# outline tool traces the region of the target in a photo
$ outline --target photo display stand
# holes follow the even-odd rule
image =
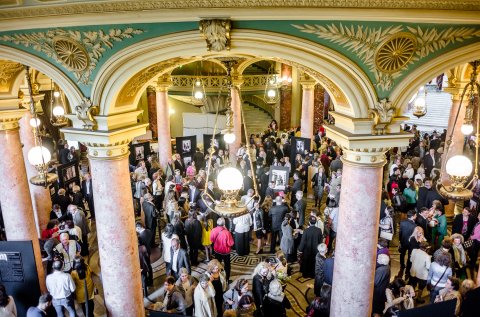
[[[217,150],[220,149],[224,150],[226,149],[225,144],[224,137],[223,139],[223,134],[217,134],[216,133],[214,142],[214,146]],[[212,134],[203,134],[203,140],[204,154],[208,154],[208,150],[210,149],[213,136]]]
[[[129,160],[131,165],[137,165],[139,161],[144,160],[148,159],[147,158],[150,154],[150,142],[140,142],[142,143],[130,144],[130,149],[129,147],[130,153]]]
[[[184,162],[185,167],[187,167],[192,160],[194,154],[196,150],[197,145],[196,140],[196,136],[187,136],[183,137],[176,137],[176,152],[179,153],[182,158]]]
[[[311,139],[309,138],[296,137],[292,137],[291,142],[291,155],[290,160],[293,166],[293,163],[294,165],[296,155],[299,154],[304,155],[304,151],[306,150],[310,151],[311,141]]]

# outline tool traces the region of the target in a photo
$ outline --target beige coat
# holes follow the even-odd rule
[[[200,284],[195,288],[194,295],[194,317],[213,317],[217,316],[217,310],[215,302],[215,291],[213,286],[209,281],[206,290]]]

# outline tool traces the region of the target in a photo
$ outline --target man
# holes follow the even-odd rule
[[[247,174],[248,175],[244,176],[243,183],[243,191],[244,193],[248,191],[249,189],[253,189],[254,185],[252,176],[252,172],[251,170],[247,170]]]
[[[54,220],[56,219],[60,222],[62,222],[64,219],[65,214],[63,214],[60,205],[56,204],[55,204],[52,206],[52,210],[50,213],[50,220]]]
[[[70,153],[69,147],[65,140],[65,142],[64,146],[59,152],[59,158],[60,164],[66,164],[70,163],[68,157]]]
[[[241,197],[241,202],[246,205],[249,212],[252,212],[254,208],[254,201],[252,198],[254,194],[254,190],[253,189],[249,189],[245,195]]]
[[[82,251],[82,256],[86,256],[89,254],[88,247],[88,234],[90,231],[84,212],[78,209],[76,205],[69,205],[68,208],[68,212],[72,215],[72,219],[73,221],[75,226],[77,226],[81,229],[82,237],[81,235],[82,241],[82,245],[81,243]]]
[[[54,272],[46,277],[46,285],[48,290],[52,297],[52,303],[54,307],[58,317],[64,317],[63,308],[65,308],[68,312],[70,317],[74,317],[77,316],[75,311],[74,296],[74,292],[76,288],[75,284],[70,274],[62,272],[63,265],[62,261],[54,261],[52,267]]]
[[[416,156],[420,158],[422,161],[425,156],[426,151],[425,146],[423,141],[420,141],[418,147],[417,145],[414,149],[414,156]]]
[[[197,185],[195,181],[193,181],[189,183],[189,193],[188,191],[189,199],[189,203],[191,207],[194,207],[197,203],[200,198],[201,193],[200,190],[197,189]]]
[[[396,158],[394,162],[390,167],[389,174],[390,177],[394,174],[395,170],[396,167],[398,169],[401,164],[401,160],[400,158]]]
[[[306,205],[307,205],[306,201],[303,197],[303,191],[297,191],[295,194],[297,200],[293,207],[293,208],[297,213],[299,217],[299,228],[303,228],[305,221],[305,215]]]
[[[193,156],[193,161],[195,162],[195,166],[198,170],[205,167],[205,162],[204,155],[205,154],[200,151],[200,147],[199,149],[197,146],[196,151]]]
[[[90,213],[90,217],[91,219],[95,219],[95,211],[93,195],[93,189],[91,177],[89,173],[84,174],[84,179],[82,182],[82,193],[87,203]]]
[[[448,199],[445,198],[438,193],[437,189],[433,186],[432,181],[425,181],[425,186],[428,190],[428,192],[425,199],[425,207],[430,208],[433,206],[433,202],[437,200],[440,202],[442,211],[446,210],[445,209],[445,205],[448,205],[449,203]]]
[[[332,254],[332,256],[325,259],[323,264],[324,280],[324,284],[327,284],[331,286],[333,285],[334,262],[334,254]]]
[[[181,291],[177,288],[176,284],[176,278],[168,275],[164,283],[164,287],[165,293],[160,298],[163,302],[162,311],[166,313],[173,314],[176,316],[181,315],[185,315],[186,304],[185,299]]]
[[[60,242],[55,248],[58,252],[62,254],[63,258],[63,268],[64,272],[70,273],[73,268],[73,263],[76,256],[80,256],[81,248],[80,244],[74,240],[70,240],[69,233],[61,233],[60,236]]]
[[[179,239],[175,237],[171,241],[171,258],[169,270],[165,273],[168,275],[172,275],[175,279],[175,282],[179,277],[180,273],[180,269],[183,267],[187,269],[189,275],[191,274],[191,270],[190,263],[189,259],[185,250],[180,247],[180,243]]]
[[[302,253],[302,258],[300,270],[304,278],[315,278],[315,259],[318,249],[319,244],[323,242],[323,238],[322,231],[316,225],[317,219],[314,217],[309,217],[309,227],[304,230],[299,247],[298,246],[298,251]]]
[[[409,240],[416,226],[415,220],[416,218],[416,214],[415,210],[409,210],[407,213],[407,219],[400,221],[399,237],[400,247],[399,246],[400,252],[400,260],[401,270],[405,268],[405,254],[408,252],[406,270],[406,275],[409,275],[411,266],[410,257],[411,255],[408,247],[409,245]]]
[[[174,174],[175,168],[172,159],[169,159],[167,165],[165,167],[165,176],[167,180],[168,180],[171,175],[173,177],[175,173]]]
[[[291,188],[291,192],[294,193],[295,193],[298,191],[303,191],[303,180],[302,180],[298,171],[295,171],[293,175],[293,178],[294,182]],[[296,202],[296,198],[293,194],[291,200],[291,207],[293,207]]]
[[[152,238],[150,242],[150,247],[155,247],[155,240],[157,225],[157,220],[158,212],[155,207],[154,202],[153,196],[149,193],[144,194],[144,200],[142,204],[143,209],[145,217],[145,227],[150,230],[151,230],[152,234]]]
[[[230,254],[232,246],[234,245],[234,241],[232,236],[228,229],[225,228],[225,218],[221,217],[217,219],[217,226],[211,231],[210,236],[210,240],[213,244],[213,249],[215,253],[216,257],[220,262],[224,261],[224,267],[227,281],[229,280],[231,268]]]
[[[193,210],[189,210],[189,216],[185,222],[185,232],[189,248],[189,255],[192,265],[197,266],[198,264],[198,251],[202,246],[202,225],[197,218],[197,213]]]
[[[436,152],[434,148],[430,148],[429,153],[430,154],[425,155],[423,161],[425,170],[425,174],[428,178],[429,177],[431,176],[431,172],[433,168],[438,168],[440,165],[440,157]]]
[[[286,214],[288,213],[288,207],[283,204],[283,199],[280,195],[275,198],[275,205],[269,210],[268,215],[271,219],[271,231],[272,229],[271,238],[270,253],[275,253],[277,238],[278,236],[278,240],[281,240],[282,231],[281,230],[281,226]]]
[[[268,183],[268,187],[266,189],[265,193],[265,197],[268,196],[269,196],[273,199],[275,196],[275,191],[274,186],[275,188],[275,183],[276,182],[272,181]]]
[[[329,251],[333,248],[333,243],[336,237],[336,233],[338,229],[339,211],[338,202],[336,202],[334,198],[330,198],[328,204],[328,208],[325,208],[324,212],[326,217],[328,216],[328,221],[327,225],[330,229],[329,232],[328,249]]]
[[[418,192],[417,205],[416,204],[417,210],[420,210],[425,207],[430,209],[430,205],[428,207],[426,202],[428,193],[431,188],[431,182],[430,178],[426,177],[424,180],[424,186],[422,186],[418,188]]]
[[[150,243],[152,238],[152,234],[151,230],[147,229],[139,222],[137,222],[136,225],[136,230],[138,238],[140,244],[145,246],[149,256],[151,253],[151,247]]]
[[[67,195],[66,194],[66,190],[62,188],[60,188],[55,198],[54,199],[53,203],[59,205],[63,214],[66,214],[67,212],[68,205],[72,204],[71,203],[71,200],[69,196]]]
[[[420,209],[417,217],[416,218],[416,225],[422,228],[424,232],[424,236],[426,237],[430,237],[431,236],[428,224],[429,220],[428,219],[429,209],[425,207],[424,207]]]
[[[184,163],[181,158],[180,154],[176,153],[175,155],[174,168],[180,170],[180,174],[183,175],[185,174],[185,167]]]
[[[336,178],[332,179],[329,185],[329,190],[330,188],[329,195],[330,196],[332,196],[338,199],[338,189],[340,188],[339,185],[341,186],[342,178],[342,170],[340,169],[338,169],[336,173]],[[339,200],[336,200],[337,203],[339,203]]]
[[[324,263],[326,259],[326,255],[328,250],[326,244],[322,243],[317,246],[318,252],[315,258],[315,272],[314,289],[314,293],[316,296],[320,296],[320,290],[324,283],[325,277],[324,267]]]
[[[46,294],[42,294],[39,298],[38,305],[35,307],[30,307],[27,312],[27,317],[47,317],[47,311],[50,306],[51,308],[52,302],[52,296],[48,293],[44,293]]]

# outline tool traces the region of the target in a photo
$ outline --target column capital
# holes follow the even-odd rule
[[[23,108],[18,108],[18,105],[21,101],[21,99],[17,99],[11,100],[0,100],[0,131],[13,130],[19,128],[19,122],[24,115],[29,111]],[[12,102],[17,104],[17,108],[12,107]]]
[[[157,92],[167,92],[168,90],[172,85],[172,81],[171,76],[167,75],[165,75],[159,77],[157,82],[156,89]]]
[[[301,78],[299,81],[299,82],[301,85],[303,90],[313,90],[317,82],[309,77],[301,77]]]
[[[367,167],[375,167],[382,166],[386,163],[385,152],[394,147],[409,146],[409,139],[413,137],[413,134],[402,132],[391,134],[378,135],[364,134],[353,134],[332,125],[325,126],[328,135],[326,136],[332,139],[344,150],[344,154],[342,160],[348,164],[352,164]]]
[[[239,89],[244,84],[244,80],[242,75],[234,74],[233,74],[232,78],[232,82],[233,86]]]
[[[136,137],[145,134],[148,124],[139,124],[125,128],[108,131],[88,131],[79,129],[67,128],[61,129],[61,132],[65,134],[66,139],[80,142],[87,146],[89,159],[108,160],[114,160],[121,159],[129,155],[128,144]]]

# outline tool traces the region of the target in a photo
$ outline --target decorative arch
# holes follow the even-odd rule
[[[412,72],[396,85],[390,96],[391,103],[397,110],[397,115],[400,115],[404,113],[410,98],[417,92],[418,88],[433,78],[443,72],[448,72],[449,70],[478,58],[478,53],[480,50],[480,42],[479,42],[446,53],[426,63]],[[467,68],[461,67],[462,71],[455,73],[460,75],[462,81]]]
[[[214,57],[229,56],[268,59],[281,61],[300,68],[321,83],[329,82],[324,86],[331,96],[336,106],[336,111],[352,118],[368,118],[368,111],[377,101],[376,93],[369,79],[357,65],[339,53],[310,41],[282,34],[262,31],[241,29],[232,32],[232,46],[230,51],[217,53],[207,52],[205,42],[196,31],[184,32],[152,39],[130,46],[114,55],[103,65],[93,83],[92,96],[94,103],[100,105],[100,115],[118,114],[135,110],[142,91],[159,77],[177,66],[197,60]],[[124,98],[127,91],[129,95],[127,99]]]
[[[0,45],[0,59],[8,60],[30,66],[50,77],[63,91],[71,106],[73,107],[81,103],[83,98],[83,95],[78,87],[62,72],[57,68],[46,61],[27,52],[6,46]]]

